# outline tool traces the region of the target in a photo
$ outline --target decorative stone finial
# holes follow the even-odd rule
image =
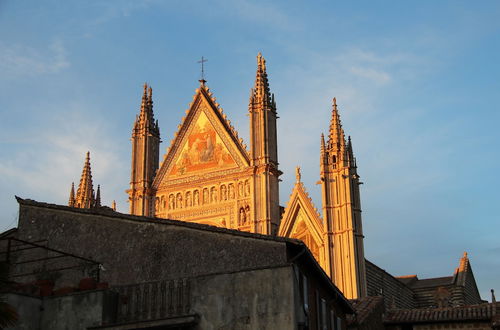
[[[297,166],[295,170],[296,174],[296,181],[298,184],[301,180],[301,171],[300,166]]]

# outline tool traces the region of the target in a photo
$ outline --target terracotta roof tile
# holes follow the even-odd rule
[[[460,307],[435,308],[431,309],[407,309],[391,310],[386,313],[384,319],[384,323],[423,323],[434,322],[457,321],[467,321],[482,320],[487,321],[492,319],[495,315],[495,304],[489,303],[484,304],[474,305]]]
[[[349,300],[351,304],[355,311],[355,315],[349,316],[348,319],[348,324],[363,324],[365,320],[371,316],[375,312],[382,313],[384,306],[384,298],[380,296],[374,296],[370,297],[366,297],[359,299]]]

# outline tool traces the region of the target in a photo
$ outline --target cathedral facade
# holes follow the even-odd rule
[[[200,84],[172,142],[161,162],[159,153],[160,135],[158,122],[154,119],[152,89],[145,84],[140,112],[135,121],[132,136],[132,161],[129,194],[130,214],[193,222],[267,235],[276,235],[301,239],[305,242],[321,266],[348,299],[366,296],[365,265],[359,187],[359,178],[350,139],[345,139],[335,99],[333,101],[330,127],[327,137],[321,136],[320,171],[322,190],[321,215],[317,211],[300,179],[300,169],[297,167],[297,180],[290,200],[285,208],[279,205],[279,178],[282,173],[279,169],[277,131],[277,108],[274,96],[270,91],[265,60],[260,53],[257,57],[256,77],[251,93],[248,109],[250,129],[250,149],[245,145],[210,91],[204,79],[200,80]]]
[[[152,88],[145,84],[140,110],[133,125],[130,187],[127,191],[131,215],[161,218],[208,225],[253,233],[299,239],[304,242],[324,271],[348,299],[362,299],[366,297],[383,296],[386,308],[458,307],[482,302],[467,255],[463,256],[453,276],[420,279],[415,275],[395,277],[365,258],[358,172],[351,139],[345,136],[335,98],[333,98],[328,134],[319,134],[319,170],[322,195],[320,208],[314,205],[301,179],[300,167],[296,169],[296,181],[286,207],[279,205],[279,185],[281,173],[278,160],[277,122],[277,105],[270,89],[264,57],[259,53],[254,85],[251,90],[248,110],[250,130],[250,148],[246,146],[209,89],[205,80],[201,79],[192,101],[165,155],[160,159],[160,130],[158,121],[154,119]],[[90,155],[87,154],[79,186],[76,192],[72,184],[68,206],[80,208],[101,208],[100,187],[94,193],[90,164]],[[113,201],[112,210],[117,209]]]

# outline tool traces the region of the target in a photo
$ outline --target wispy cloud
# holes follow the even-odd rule
[[[370,68],[355,66],[354,66],[350,68],[351,73],[360,77],[369,79],[374,82],[378,84],[383,84],[387,83],[391,81],[391,77],[388,73],[381,70],[378,70],[374,68]]]
[[[57,39],[52,41],[45,49],[39,49],[21,44],[8,45],[0,42],[0,70],[4,73],[18,75],[32,75],[52,73],[56,73],[71,66],[67,55],[67,51],[62,41]]]
[[[90,119],[86,117],[82,106],[72,105],[68,111],[68,115],[63,118],[51,118],[47,124],[49,128],[43,131],[38,131],[35,127],[24,133],[30,138],[21,140],[23,147],[18,150],[12,148],[8,154],[0,155],[0,173],[3,188],[2,193],[17,194],[21,196],[59,204],[66,204],[71,182],[78,185],[86,151],[90,151],[92,170],[95,185],[101,184],[104,203],[109,205],[113,199],[117,199],[121,212],[126,210],[124,191],[128,182],[122,179],[127,177],[129,162],[122,163],[121,148],[116,148],[107,123],[95,117]],[[3,197],[1,204],[14,204],[13,195]]]

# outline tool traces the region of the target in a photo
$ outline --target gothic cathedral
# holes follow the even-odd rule
[[[277,146],[277,109],[274,96],[270,91],[265,60],[260,53],[257,57],[257,70],[254,86],[251,90],[248,111],[250,122],[250,151],[245,145],[210,91],[205,80],[201,79],[190,106],[163,159],[159,162],[160,130],[153,112],[152,88],[145,85],[140,112],[135,121],[132,133],[132,154],[130,187],[127,191],[129,198],[130,213],[134,215],[165,218],[198,223],[268,235],[276,235],[300,239],[305,243],[318,262],[348,299],[360,298],[367,295],[359,185],[356,162],[350,138],[346,141],[335,99],[333,99],[331,121],[327,139],[321,134],[320,151],[320,180],[322,192],[322,213],[318,212],[301,181],[300,167],[296,169],[296,182],[286,208],[279,205],[279,178],[282,173],[279,169]],[[100,205],[99,189],[95,197],[91,184],[89,155],[88,154],[76,198],[73,189],[70,195],[70,206],[90,208]]]

